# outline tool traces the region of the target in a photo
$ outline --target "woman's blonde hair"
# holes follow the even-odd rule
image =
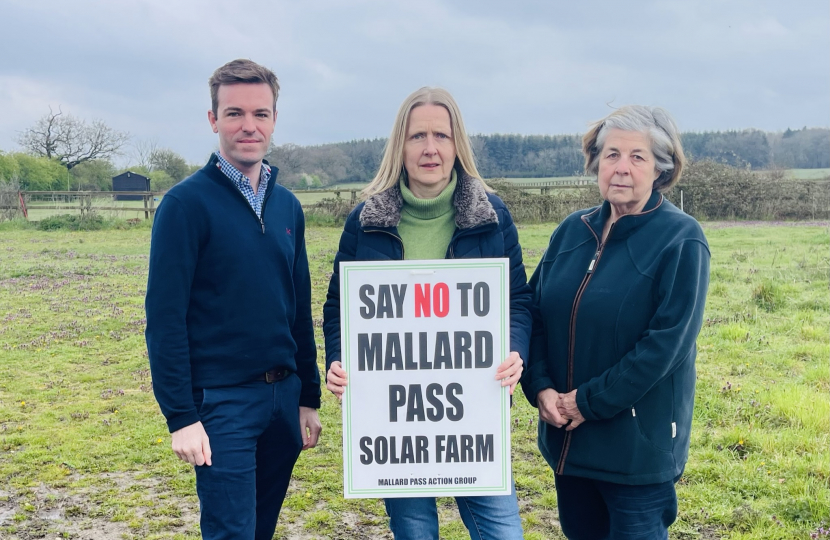
[[[465,172],[470,176],[482,182],[486,191],[492,191],[481,178],[476,166],[472,149],[458,106],[449,92],[445,89],[433,87],[422,87],[408,96],[399,108],[391,134],[386,144],[383,157],[378,171],[375,177],[363,191],[363,196],[368,197],[386,190],[397,184],[404,169],[403,151],[410,113],[416,107],[429,104],[444,107],[449,113],[453,139],[457,153],[454,167],[458,173]]]
[[[582,148],[585,159],[585,173],[591,175],[598,174],[599,156],[609,131],[616,128],[625,131],[640,132],[646,134],[651,142],[651,150],[655,157],[656,168],[660,173],[653,185],[654,190],[665,192],[679,180],[686,161],[677,126],[667,111],[659,107],[649,107],[637,105],[622,106],[603,119],[592,124],[589,130],[583,137]]]

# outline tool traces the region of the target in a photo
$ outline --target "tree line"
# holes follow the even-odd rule
[[[110,128],[101,121],[87,122],[62,111],[51,110],[21,134],[18,141],[23,151],[11,153],[0,152],[0,182],[15,183],[25,190],[111,190],[111,177],[128,170],[149,177],[153,191],[165,191],[203,165],[189,163],[172,149],[161,147],[152,140],[130,144],[130,134]],[[756,130],[697,132],[683,133],[681,137],[688,157],[694,160],[710,160],[735,167],[757,169],[830,168],[830,128],[805,128],[772,133]],[[580,175],[582,170],[581,135],[532,135],[496,134],[471,136],[471,141],[481,174],[486,178],[547,177]],[[375,138],[320,145],[302,146],[291,144],[271,147],[266,159],[280,169],[278,182],[291,187],[323,187],[339,183],[366,182],[373,178],[379,167],[386,139]],[[127,153],[132,164],[126,167],[115,167],[112,158]]]
[[[830,129],[806,127],[798,130],[787,129],[783,132],[766,132],[752,129],[737,131],[688,132],[680,135],[688,158],[694,160],[709,160],[741,168],[761,169],[830,168]],[[581,175],[583,168],[580,134],[550,136],[532,135],[496,134],[471,136],[471,141],[480,173],[486,178],[555,177]],[[379,166],[386,140],[378,138],[312,146],[285,145],[273,147],[266,158],[280,168],[280,183],[301,187],[319,187],[338,183],[365,182],[373,178]]]

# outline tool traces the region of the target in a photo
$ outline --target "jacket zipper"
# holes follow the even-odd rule
[[[260,224],[262,234],[264,235],[266,230],[263,215],[264,217],[266,203],[270,195],[270,189],[271,185],[270,178],[265,187],[266,192],[261,209],[260,217],[258,216],[248,200],[239,190],[239,189],[232,180],[219,170],[221,176],[229,182],[233,190],[245,203],[245,204]]]
[[[400,244],[402,253],[401,256],[401,260],[405,260],[405,250],[403,242],[401,237],[390,232],[385,230],[379,229],[369,229],[363,231],[366,233],[381,233],[386,234],[397,240]]]
[[[264,235],[266,230],[264,221],[265,209],[266,204],[268,199],[270,195],[270,191],[266,191],[266,193],[263,199],[262,206],[260,210],[260,216],[257,216],[259,220],[261,226],[262,234]],[[266,184],[266,190],[269,188]],[[254,212],[255,216],[257,214]]]
[[[269,176],[269,182],[265,185],[266,192],[264,196],[259,216],[255,215],[257,214],[248,202],[248,206],[257,218],[260,224],[262,233],[264,236],[266,229],[264,221],[265,209],[267,201],[271,193],[271,179]],[[243,194],[237,189],[241,196]],[[243,196],[246,200],[247,203],[247,199]],[[276,181],[274,178],[274,182]]]
[[[580,300],[589,282],[595,271],[605,246],[610,237],[616,223],[612,223],[607,236],[605,242],[601,242],[589,225],[589,227],[597,242],[597,250],[591,260],[575,297],[571,313],[569,327],[569,343],[567,373],[567,392],[573,391],[573,370],[575,341],[576,317]],[[572,437],[573,431],[567,431],[558,463],[556,473],[562,475],[564,471],[564,463],[568,453]]]
[[[450,241],[448,248],[449,257],[447,258],[453,259],[455,258],[454,253],[454,246],[457,242],[458,239],[462,237],[477,231],[479,229],[487,226],[487,224],[481,225],[459,231],[457,234],[454,234]]]

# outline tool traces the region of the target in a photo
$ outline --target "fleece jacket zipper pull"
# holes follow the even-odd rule
[[[588,274],[592,274],[594,270],[595,266],[600,254],[601,250],[601,248],[595,252],[595,254],[590,262],[586,273]]]

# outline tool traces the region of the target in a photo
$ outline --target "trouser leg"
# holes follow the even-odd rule
[[[598,481],[596,484],[604,499],[608,508],[612,540],[668,540],[668,528],[676,519],[678,507],[674,483],[670,481],[658,484],[640,485],[626,485]]]
[[[202,537],[207,540],[230,540],[249,539],[254,537],[256,514],[256,441],[268,423],[271,413],[271,405],[263,385],[251,385],[205,389],[199,411],[212,450],[212,466],[196,466],[197,492],[200,500]]]
[[[390,520],[390,528],[394,535],[395,540],[438,540],[439,536],[438,516],[435,498],[427,497],[419,498],[391,498],[385,499],[386,510]]]
[[[298,404],[301,382],[295,374],[283,380],[269,385],[273,393],[273,414],[270,424],[257,441],[256,458],[256,529],[255,540],[269,540],[273,537],[281,507],[287,491],[294,465],[302,449],[302,439],[299,422],[299,408]]]
[[[595,485],[595,481],[589,479],[555,474],[555,482],[560,525],[565,536],[571,540],[604,540],[609,538],[610,526],[608,510],[601,494]]]
[[[523,532],[514,484],[510,495],[496,496],[472,496],[456,497],[460,515],[470,534],[471,540],[523,540]]]

